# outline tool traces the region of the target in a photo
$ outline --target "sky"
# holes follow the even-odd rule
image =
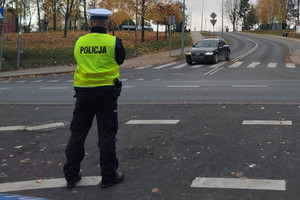
[[[211,31],[213,31],[213,27],[210,21],[211,17],[210,16],[212,12],[215,12],[217,16],[216,19],[217,21],[214,28],[215,31],[220,31],[222,28],[222,0],[186,0],[185,1],[187,9],[187,14],[193,18],[187,23],[192,23],[192,32],[193,30],[200,31],[201,29],[201,22],[202,24],[202,30]],[[224,26],[228,26],[231,31],[232,31],[232,26],[230,22],[224,14]],[[204,4],[203,9],[203,24],[201,19],[202,13],[202,1],[203,1]],[[250,3],[254,5],[256,4],[256,0],[250,0]],[[224,0],[225,3],[226,0]]]

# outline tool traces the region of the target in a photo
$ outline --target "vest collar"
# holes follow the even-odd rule
[[[106,28],[98,26],[94,26],[92,27],[90,32],[93,33],[106,33]]]

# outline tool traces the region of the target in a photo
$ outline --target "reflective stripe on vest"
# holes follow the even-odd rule
[[[74,55],[77,62],[77,67],[74,76],[74,87],[94,87],[112,85],[115,78],[119,78],[119,67],[115,60],[115,46],[116,38],[113,36],[107,34],[91,33],[81,37],[80,37],[76,43],[74,50]]]

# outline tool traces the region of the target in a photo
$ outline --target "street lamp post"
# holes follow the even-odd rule
[[[204,0],[202,0],[202,11],[201,24],[201,33],[203,30],[203,12],[204,4]]]
[[[21,26],[22,20],[22,7],[23,1],[21,0],[20,3],[20,11],[19,18],[20,16],[19,23],[19,27],[18,42],[18,49],[17,64],[17,68],[21,67],[20,66],[20,59],[21,43],[21,38],[22,26],[21,28],[22,24]]]
[[[182,24],[181,42],[181,55],[185,54],[184,53],[184,32],[185,18],[185,0],[183,0],[183,9],[182,7],[183,11]]]

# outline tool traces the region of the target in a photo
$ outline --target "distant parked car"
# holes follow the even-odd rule
[[[225,58],[226,61],[230,60],[230,57],[231,53],[229,45],[227,44],[223,38],[208,38],[210,39],[205,39],[198,41],[195,45],[194,44],[192,49],[188,50],[186,53],[186,62],[191,65],[194,63],[207,62],[217,63],[221,60]]]

